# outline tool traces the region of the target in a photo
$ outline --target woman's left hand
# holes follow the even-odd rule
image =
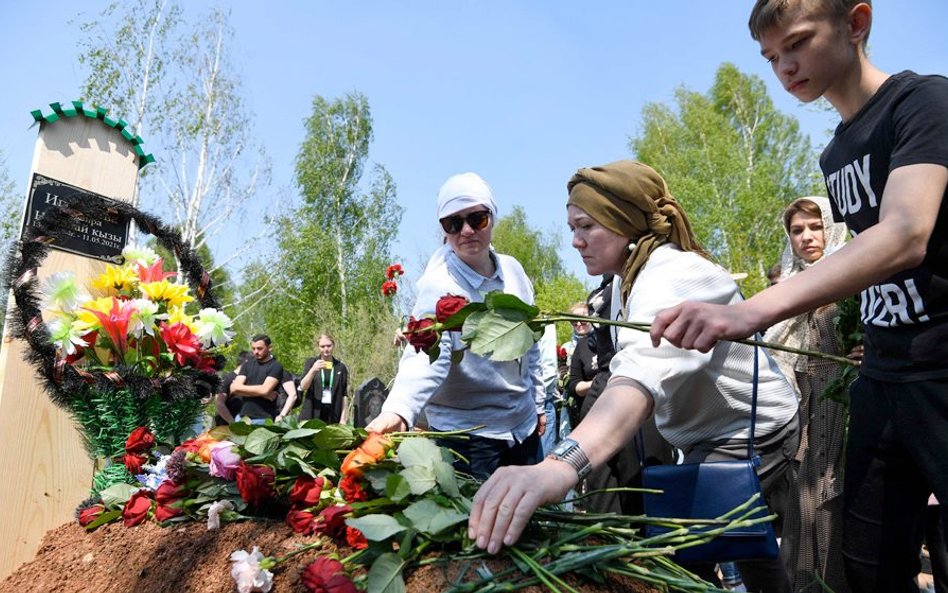
[[[478,546],[492,554],[497,553],[503,545],[512,546],[519,538],[533,514],[539,506],[561,501],[578,481],[577,472],[567,463],[553,459],[547,459],[538,464],[530,466],[512,466],[500,467],[480,488],[474,498],[469,520],[468,535]]]

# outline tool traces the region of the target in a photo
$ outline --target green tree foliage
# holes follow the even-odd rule
[[[785,206],[797,197],[824,193],[817,168],[817,157],[807,136],[801,133],[797,120],[776,110],[761,78],[741,73],[733,64],[724,63],[718,70],[711,90],[706,95],[681,87],[676,92],[676,106],[652,102],[643,109],[641,134],[630,139],[630,146],[638,159],[659,171],[690,216],[699,240],[717,261],[732,271],[749,274],[741,287],[749,294],[766,287],[766,270],[777,261],[785,243],[780,217]]]
[[[548,312],[566,312],[572,303],[585,299],[587,291],[582,282],[573,275],[565,271],[559,253],[562,241],[559,235],[553,231],[546,233],[530,227],[524,209],[516,205],[509,214],[498,219],[493,231],[492,242],[497,251],[514,257],[522,264],[527,275],[534,284],[536,303],[541,310]],[[557,323],[558,344],[564,342],[571,334],[571,329],[567,323]]]
[[[239,331],[246,337],[263,331],[273,338],[275,351],[286,367],[300,372],[304,358],[316,354],[316,337],[326,331],[336,338],[336,355],[350,367],[352,387],[375,376],[386,382],[394,376],[398,353],[391,342],[399,321],[380,289],[387,266],[394,262],[390,252],[403,211],[396,201],[395,183],[382,165],[369,166],[368,156],[372,137],[372,119],[367,99],[362,94],[352,93],[338,99],[314,98],[312,115],[305,121],[306,135],[296,159],[296,175],[301,197],[298,206],[273,222],[270,228],[280,228],[277,254],[264,262],[258,261],[244,271],[240,297],[249,304],[260,302],[253,313],[244,308],[237,318]]]

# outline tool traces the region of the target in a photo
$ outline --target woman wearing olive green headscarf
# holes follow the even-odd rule
[[[707,353],[681,350],[667,343],[653,347],[648,333],[623,328],[614,335],[617,352],[610,365],[612,376],[600,398],[570,436],[578,446],[567,454],[530,467],[500,468],[476,495],[468,530],[478,545],[492,551],[515,542],[536,506],[560,500],[578,481],[587,459],[592,468],[602,465],[632,437],[652,414],[662,437],[685,453],[685,463],[746,457],[755,359],[753,347],[723,341]],[[573,234],[572,245],[580,254],[590,276],[613,273],[623,280],[613,283],[613,316],[649,324],[657,312],[687,299],[729,304],[743,299],[729,273],[709,260],[698,244],[685,213],[660,175],[648,166],[634,161],[619,161],[602,166],[579,169],[568,182],[567,219]],[[762,461],[758,471],[772,511],[781,514],[790,481],[790,462],[798,444],[797,402],[792,388],[763,350],[759,352],[755,448]],[[789,584],[779,560],[739,564],[749,590],[789,591]],[[702,573],[711,578],[711,567]]]

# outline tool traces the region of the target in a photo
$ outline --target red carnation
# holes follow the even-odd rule
[[[126,453],[142,453],[152,449],[155,443],[154,436],[148,427],[141,426],[133,430],[127,438],[125,446]]]
[[[294,533],[305,535],[310,535],[314,533],[316,529],[316,517],[312,512],[304,510],[291,509],[286,516],[286,523],[293,529]]]
[[[381,289],[382,295],[389,297],[394,296],[397,292],[397,284],[393,281],[389,280],[382,283]]]
[[[368,547],[368,543],[362,532],[355,528],[347,526],[346,531],[346,541],[349,546],[357,550],[361,550]]]
[[[275,477],[273,469],[264,465],[250,465],[242,461],[237,470],[236,481],[241,498],[251,506],[257,506],[275,495],[273,486]]]
[[[325,557],[319,557],[303,570],[301,577],[304,587],[308,593],[358,593],[357,589],[346,573],[343,564],[337,560]]]
[[[350,503],[368,500],[369,497],[363,488],[361,482],[357,476],[350,474],[343,477],[339,484],[339,489],[342,491],[344,500]]]
[[[312,507],[318,505],[323,488],[332,486],[323,476],[312,478],[308,476],[299,476],[291,489],[289,496],[290,500],[295,506],[304,507]]]
[[[415,347],[416,352],[426,351],[432,347],[439,339],[439,335],[437,331],[425,329],[431,327],[435,324],[435,320],[428,318],[416,319],[410,316],[407,326],[406,335],[410,344]]]
[[[443,323],[469,303],[468,299],[462,296],[448,294],[440,298],[436,304],[435,311],[436,320],[440,323]],[[459,330],[461,328],[451,328]]]
[[[331,506],[324,509],[320,512],[315,531],[322,534],[335,538],[339,538],[343,536],[346,527],[345,522],[345,516],[352,511],[351,507],[347,505]]]
[[[148,460],[146,456],[139,454],[125,454],[123,458],[123,462],[130,474],[135,475],[143,473],[143,466]]]
[[[388,266],[385,276],[389,280],[395,280],[395,278],[404,274],[404,270],[400,264],[395,264]]]
[[[125,505],[122,512],[123,522],[126,527],[131,527],[142,523],[148,516],[153,504],[152,493],[147,490],[139,490],[132,495]]]
[[[101,504],[95,504],[80,511],[78,515],[78,521],[81,526],[85,527],[93,522],[105,511],[105,507]]]

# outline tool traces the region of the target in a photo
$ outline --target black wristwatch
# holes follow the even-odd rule
[[[562,461],[570,465],[577,472],[579,480],[584,479],[591,472],[592,468],[587,456],[578,443],[574,440],[569,438],[565,438],[557,444],[547,457]]]

